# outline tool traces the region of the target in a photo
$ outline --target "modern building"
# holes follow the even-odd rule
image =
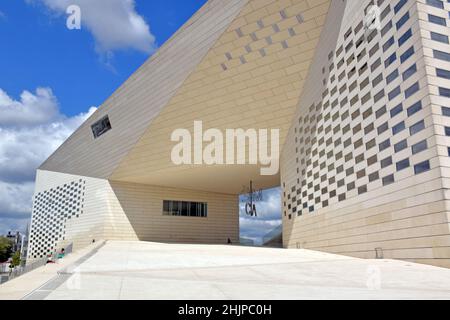
[[[28,254],[30,259],[37,259],[71,242],[79,248],[97,239],[203,243],[237,243],[239,239],[239,192],[250,180],[263,189],[282,185],[283,243],[286,248],[305,248],[365,258],[394,258],[450,267],[450,117],[450,37],[449,2],[436,0],[210,0],[106,101],[38,170]],[[260,175],[263,165],[175,164],[171,157],[174,145],[170,138],[177,129],[193,129],[195,121],[202,121],[203,129],[256,129],[278,129],[281,148],[279,175]]]

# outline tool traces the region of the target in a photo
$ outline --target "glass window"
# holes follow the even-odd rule
[[[395,62],[395,61],[397,58],[396,53],[393,53],[392,55],[385,60],[385,66],[386,68],[394,62]]]
[[[108,116],[105,116],[100,120],[95,123],[91,126],[91,129],[93,133],[95,139],[99,137],[107,132],[112,129],[112,127]]]
[[[405,90],[405,97],[406,99],[410,97],[415,93],[418,91],[419,91],[420,87],[418,82],[416,82],[416,83],[412,85],[412,86]]]
[[[405,139],[394,145],[394,149],[396,153],[401,151],[407,148],[408,148],[407,140]]]
[[[413,46],[411,47],[403,53],[400,57],[401,63],[403,63],[414,54],[415,50],[414,52],[414,48]]]
[[[386,77],[386,80],[387,84],[388,84],[395,80],[399,75],[399,73],[397,69],[395,70],[390,74]]]
[[[439,87],[439,93],[441,96],[448,97],[450,98],[450,89],[446,88]]]
[[[409,158],[405,159],[396,163],[396,167],[397,171],[400,171],[405,169],[409,167],[410,165],[409,159],[407,159]]]
[[[446,107],[442,107],[442,114],[445,116],[450,117],[450,108]]]
[[[394,12],[396,15],[407,2],[407,0],[400,0],[394,7]]]
[[[438,0],[426,0],[426,3],[431,6],[433,6],[440,9],[444,9],[444,5],[442,1]]]
[[[393,36],[388,40],[386,42],[385,44],[384,42],[383,49],[384,52],[388,50],[395,42],[395,40]]]
[[[439,42],[448,44],[449,43],[449,39],[448,36],[439,33],[433,32],[431,32],[431,39]]]
[[[407,112],[408,116],[411,116],[416,113],[422,109],[422,103],[423,102],[419,101],[417,102],[407,109]]]
[[[408,12],[403,16],[402,16],[396,24],[396,26],[397,30],[398,30],[408,21],[410,17],[409,12]]]
[[[392,118],[399,114],[403,111],[403,105],[401,104],[399,104],[390,111],[390,114]]]
[[[395,182],[394,176],[393,174],[385,177],[384,177],[382,181],[383,181],[383,186],[386,186],[391,184]]]
[[[425,129],[425,125],[424,120],[422,120],[417,123],[411,126],[410,129],[410,134],[413,135]]]
[[[450,63],[450,53],[444,52],[437,50],[433,50],[433,54],[434,58],[445,61],[449,61]]]
[[[379,148],[380,152],[390,147],[391,143],[390,145],[390,140],[388,139],[384,141],[379,144]]]
[[[401,132],[406,129],[404,121],[403,121],[399,123],[392,128],[393,135],[395,135]]]
[[[398,41],[399,45],[400,46],[404,44],[410,37],[411,39],[412,33],[411,29],[410,29],[404,33],[399,39]]]
[[[450,127],[445,127],[445,134],[446,136],[450,136]]]
[[[450,79],[450,71],[442,69],[438,69],[437,67],[436,71],[436,75],[439,77],[447,79]]]
[[[427,149],[428,148],[427,144],[427,140],[424,140],[412,146],[412,152],[413,154],[417,154]]]
[[[430,14],[428,14],[428,21],[432,23],[444,26],[446,26],[446,19],[441,17]]]
[[[409,78],[418,71],[417,70],[416,64],[412,65],[411,67],[404,71],[402,75],[403,81],[405,81]]]
[[[414,166],[414,168],[415,174],[419,174],[430,170],[430,163],[429,161],[425,161],[423,162],[418,164]]]
[[[163,200],[163,215],[170,216],[198,217],[207,217],[207,203],[181,201]]]
[[[393,164],[392,158],[390,155],[389,157],[382,160],[381,161],[381,168],[385,168]]]
[[[390,92],[389,91],[388,97],[389,101],[393,100],[395,98],[400,95],[401,91],[401,89],[399,85],[398,87],[397,87]]]

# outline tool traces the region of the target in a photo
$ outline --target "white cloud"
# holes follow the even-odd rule
[[[276,188],[276,189],[267,190],[263,192],[263,200],[256,203],[258,215],[257,217],[248,217],[245,213],[245,197],[241,197],[240,206],[240,233],[242,237],[254,240],[256,244],[262,244],[262,238],[268,233],[277,227],[282,223],[281,218],[281,194],[280,189]]]
[[[109,53],[115,50],[129,48],[148,53],[152,53],[156,49],[155,38],[151,33],[149,25],[142,16],[137,13],[135,4],[135,0],[36,0],[27,0],[30,1],[39,1],[46,5],[51,11],[60,15],[66,15],[67,8],[71,5],[78,5],[81,9],[81,24],[91,32],[95,39],[96,43],[96,49],[101,53]]]
[[[34,180],[36,168],[55,150],[60,146],[62,142],[88,118],[96,109],[92,107],[88,112],[72,117],[67,117],[60,112],[58,102],[50,88],[38,88],[35,93],[24,91],[21,95],[20,100],[15,100],[0,88],[0,222],[0,234],[7,230],[1,230],[8,225],[12,227],[19,223],[23,226],[23,222],[31,215],[31,202],[34,186]]]

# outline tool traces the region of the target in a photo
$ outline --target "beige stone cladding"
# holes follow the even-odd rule
[[[147,241],[226,244],[229,239],[236,243],[239,239],[238,196],[158,187],[118,182],[110,182],[106,180],[38,170],[30,236],[29,260],[39,259],[57,251],[72,243],[75,249],[81,248],[95,240],[136,240]],[[163,200],[207,202],[208,213],[206,218],[170,216],[163,215]]]
[[[448,121],[441,106],[448,106],[450,98],[445,97],[445,88],[450,88],[449,80],[436,76],[436,65],[450,71],[449,61],[434,58],[432,48],[439,48],[444,52],[449,52],[448,44],[432,40],[430,32],[434,30],[445,36],[450,34],[448,28],[430,21],[429,13],[442,19],[431,19],[449,24],[449,3],[441,1],[347,1],[344,12],[331,9],[319,45],[317,55],[309,74],[296,116],[282,155],[283,212],[284,244],[290,248],[305,248],[365,258],[381,257],[408,260],[442,266],[450,267],[450,242],[447,169],[449,153],[445,125]],[[371,4],[379,5],[381,26],[379,30],[365,27],[364,20]]]
[[[134,237],[142,241],[214,244],[226,244],[229,238],[233,243],[239,242],[239,216],[238,199],[236,195],[230,195],[160,187],[151,186],[120,182],[111,182],[111,187],[116,197],[117,206],[110,213],[105,225],[105,239],[130,240]],[[163,214],[163,200],[183,201],[207,203],[208,213],[207,218],[197,217],[168,216]]]

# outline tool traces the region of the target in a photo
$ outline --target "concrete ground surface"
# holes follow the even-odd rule
[[[177,300],[254,299],[274,300],[281,299],[450,299],[450,269],[446,269],[400,261],[386,260],[364,260],[305,250],[293,250],[231,246],[167,244],[140,242],[122,242],[110,241],[89,255],[78,254],[78,261],[68,265],[60,266],[59,274],[39,286],[34,281],[34,288],[25,294],[21,290],[22,298],[59,300],[72,299],[90,300],[101,299],[173,299]],[[0,298],[4,298],[8,294],[0,285]],[[9,289],[14,288],[14,282],[21,278],[7,283]],[[19,298],[17,294],[13,298]]]

